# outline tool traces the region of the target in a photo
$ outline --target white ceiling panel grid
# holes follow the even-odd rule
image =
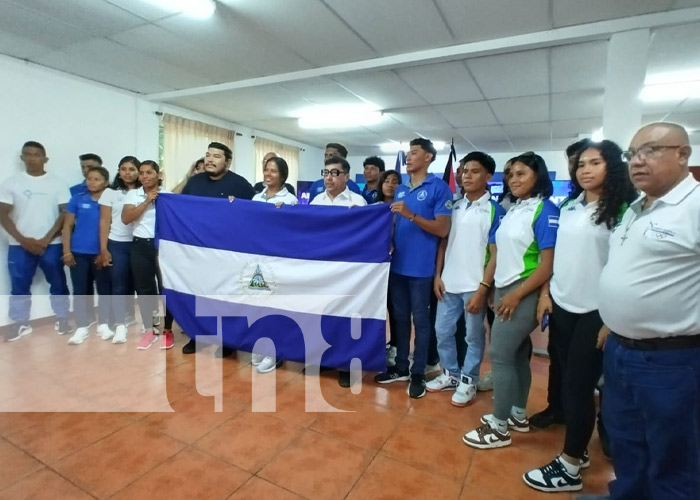
[[[486,98],[491,99],[513,97],[519,97],[546,94],[550,92],[549,81],[548,49],[540,49],[472,59],[467,61],[469,67],[474,78],[483,92]]]
[[[477,102],[458,103],[445,105],[435,106],[434,109],[448,121],[455,128],[463,127],[486,126],[498,124],[486,101],[479,101]]]
[[[425,100],[430,104],[441,104],[445,103],[482,100],[484,97],[472,78],[462,61],[433,64],[403,69],[397,71],[400,77]]]
[[[333,79],[355,94],[383,109],[387,109],[425,105],[426,101],[400,78],[394,71],[380,71],[382,72],[364,73],[337,76]]]
[[[557,93],[581,90],[600,89],[605,87],[607,59],[607,41],[596,41],[587,43],[565,45],[552,48],[551,62],[552,92]]]
[[[503,99],[495,99],[489,102],[500,124],[515,124],[550,121],[550,112],[549,95],[522,97]]]
[[[604,94],[603,90],[593,91],[570,92],[551,95],[551,105],[552,109],[551,120],[562,120],[597,117],[601,117],[603,113]]]

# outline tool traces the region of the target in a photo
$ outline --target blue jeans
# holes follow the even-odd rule
[[[134,296],[134,289],[131,268],[131,252],[132,242],[121,242],[108,240],[108,250],[112,257],[112,265],[110,268],[111,282],[112,310],[114,321],[116,325],[124,324],[127,313],[133,316]]]
[[[604,372],[605,382],[603,419],[609,436],[616,479],[610,483],[611,499],[655,500],[659,499],[696,500],[700,497],[700,348],[645,350],[630,349],[624,346],[612,334],[607,337],[604,355]]]
[[[87,307],[91,307],[94,299],[92,295],[87,295],[93,278],[95,282],[99,296],[98,309],[98,324],[108,324],[110,320],[110,306],[111,302],[109,295],[111,291],[110,269],[98,269],[95,263],[96,255],[74,253],[75,265],[70,269],[74,298],[74,312],[77,327],[87,327],[89,323]]]
[[[432,287],[433,277],[419,278],[390,273],[389,282],[390,295],[395,319],[397,344],[396,369],[404,374],[409,368],[409,360],[411,329],[411,317],[415,328],[415,346],[411,373],[424,375],[427,359],[430,336],[430,315],[429,311],[430,293]]]
[[[31,305],[31,286],[38,266],[42,271],[49,285],[50,299],[52,308],[57,319],[64,319],[68,316],[69,304],[68,291],[62,258],[62,244],[53,244],[48,246],[45,252],[39,256],[32,254],[18,245],[10,245],[8,249],[8,265],[11,282],[11,296],[9,302],[9,315],[14,323],[25,324],[29,321]]]
[[[437,309],[435,327],[437,338],[437,346],[442,367],[448,371],[453,377],[460,378],[459,364],[457,356],[457,345],[455,334],[460,316],[464,315],[466,324],[466,336],[467,350],[462,369],[463,374],[472,378],[472,383],[476,383],[479,379],[480,366],[483,358],[485,343],[485,332],[484,319],[486,311],[486,304],[483,304],[480,312],[476,314],[467,313],[464,306],[475,292],[456,294],[445,292],[442,301],[437,302]]]

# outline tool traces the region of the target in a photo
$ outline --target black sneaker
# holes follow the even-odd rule
[[[426,395],[426,382],[424,374],[417,374],[413,373],[415,374],[411,374],[409,387],[407,389],[407,394],[412,398],[420,398]]]
[[[350,376],[350,372],[348,371],[338,371],[338,382],[341,387],[345,388],[349,388],[351,384]]]
[[[529,486],[539,491],[548,492],[578,491],[582,489],[582,481],[580,473],[573,475],[569,474],[564,466],[561,462],[559,456],[551,462],[543,467],[531,471],[523,475],[524,482]]]
[[[548,406],[546,409],[531,416],[529,420],[532,427],[542,430],[550,427],[554,425],[565,424],[564,419],[561,413],[553,410]]]
[[[235,350],[231,348],[223,346],[219,346],[215,353],[214,352],[214,357],[219,358],[224,358],[229,357],[234,354]]]
[[[9,331],[5,334],[4,339],[7,342],[12,342],[17,340],[24,336],[29,334],[33,331],[31,326],[27,324],[14,324]]]
[[[73,330],[66,318],[59,318],[57,322],[55,324],[55,328],[56,332],[60,335],[69,334],[73,332]]]
[[[196,342],[194,339],[190,339],[188,343],[183,346],[182,350],[183,354],[191,354],[195,353],[197,349]]]
[[[374,377],[374,382],[382,384],[388,384],[396,382],[405,381],[409,381],[410,379],[408,369],[404,372],[399,372],[395,366],[393,367],[389,367],[386,372],[378,374]]]

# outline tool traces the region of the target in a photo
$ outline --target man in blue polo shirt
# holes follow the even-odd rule
[[[324,162],[329,159],[335,157],[340,157],[346,159],[348,152],[346,147],[339,143],[330,143],[326,145],[324,156]],[[326,187],[323,178],[314,181],[309,189],[310,198],[309,199],[309,205],[315,197],[326,191]],[[357,184],[349,178],[347,184],[347,188],[351,191],[362,196],[362,192]]]
[[[380,158],[376,156],[369,156],[363,163],[363,173],[365,180],[365,185],[362,191],[362,196],[368,204],[376,203],[379,192],[379,178],[381,173],[385,171],[385,162]]]
[[[435,160],[436,150],[430,140],[418,138],[411,141],[406,164],[407,171],[410,176],[410,182],[397,188],[391,210],[396,214],[393,241],[393,251],[389,283],[389,288],[397,332],[397,350],[396,365],[375,377],[375,381],[383,384],[410,380],[408,395],[413,398],[423,397],[426,391],[425,372],[430,336],[430,321],[429,306],[438,246],[441,240],[449,234],[452,202],[452,193],[446,183],[428,171],[429,165]],[[413,362],[409,373],[409,361],[411,318],[412,316],[416,334]]]
[[[92,153],[87,153],[79,156],[80,165],[83,177],[83,181],[70,187],[70,195],[73,196],[79,194],[87,193],[88,191],[85,179],[90,168],[100,166],[104,163],[99,155]]]

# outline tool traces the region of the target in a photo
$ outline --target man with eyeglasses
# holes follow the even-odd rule
[[[340,157],[346,160],[348,153],[348,151],[346,147],[339,143],[327,143],[324,154],[324,161],[334,157]],[[309,189],[309,204],[319,195],[325,191],[325,183],[323,178],[314,181]],[[359,194],[363,194],[359,187],[355,182],[348,178],[347,185],[348,189],[353,192]]]
[[[325,160],[325,167],[321,172],[325,187],[325,191],[318,195],[311,201],[310,205],[360,206],[365,206],[367,203],[364,198],[360,195],[351,191],[347,186],[349,178],[350,165],[344,158],[338,157],[331,157]]]
[[[637,132],[624,156],[629,162],[629,173],[634,186],[643,193],[629,208],[611,236],[608,262],[601,274],[599,293],[600,314],[605,324],[598,342],[604,342],[604,422],[609,436],[616,478],[610,485],[611,499],[700,499],[700,185],[689,173],[688,161],[691,153],[687,131],[674,123],[653,123],[643,127]]]

